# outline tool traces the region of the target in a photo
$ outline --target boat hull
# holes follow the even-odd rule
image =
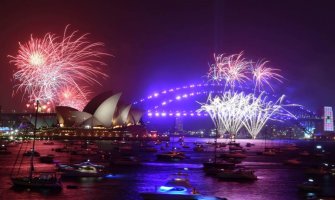
[[[200,199],[198,198],[202,195],[194,194],[173,194],[157,193],[153,192],[151,193],[141,193],[142,198],[145,200],[193,200]]]
[[[62,184],[58,181],[47,181],[49,180],[43,181],[44,180],[34,179],[30,180],[28,179],[30,178],[26,177],[18,178],[12,178],[12,182],[15,187],[20,187],[36,189],[48,189],[61,190],[62,188]]]

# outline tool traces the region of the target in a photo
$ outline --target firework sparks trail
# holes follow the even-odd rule
[[[278,116],[283,116],[291,118],[295,118],[295,116],[284,107],[294,106],[298,106],[299,105],[291,104],[286,104],[288,105],[283,104],[283,101],[285,96],[283,94],[276,102],[268,101],[266,95],[265,97],[263,92],[257,97],[253,96],[252,100],[248,107],[249,107],[244,119],[243,122],[244,127],[245,127],[252,137],[254,139],[255,139],[268,120],[278,121],[282,121],[278,118]],[[277,118],[272,117],[277,116]]]
[[[243,93],[234,93],[230,91],[224,93],[221,97],[217,96],[213,98],[210,96],[208,99],[207,103],[202,104],[198,112],[202,112],[203,111],[208,112],[214,123],[217,129],[223,129],[227,131],[232,135],[230,136],[236,138],[236,135],[242,126],[245,115],[247,103],[250,101],[251,95],[246,95]]]
[[[272,85],[271,87],[270,80],[272,79],[282,82],[283,77],[279,74],[277,72],[281,70],[267,67],[264,66],[269,62],[267,61],[258,61],[255,66],[252,67],[252,71],[253,79],[255,83],[255,90],[262,91],[260,90],[262,89],[264,84],[268,85],[273,91]]]
[[[29,102],[38,99],[43,102],[49,101],[57,105],[60,101],[58,93],[60,90],[64,90],[68,87],[76,88],[82,96],[86,95],[84,90],[80,89],[83,82],[90,84],[99,83],[100,77],[107,77],[107,74],[101,71],[100,66],[106,65],[99,60],[107,54],[101,51],[102,43],[90,43],[87,38],[87,34],[77,36],[77,31],[68,34],[66,26],[63,37],[57,37],[53,34],[47,33],[42,39],[31,37],[27,43],[19,45],[18,55],[14,56],[10,56],[10,62],[16,66],[16,71],[13,76],[18,83],[16,86],[17,90],[23,91],[24,95],[28,95]]]
[[[227,58],[226,69],[225,67],[224,73],[225,71],[224,75],[226,82],[227,85],[229,85],[233,91],[236,84],[237,83],[242,83],[249,79],[247,75],[247,71],[248,67],[251,63],[250,61],[246,61],[242,56],[243,56],[243,52],[240,52],[242,53],[232,55]]]
[[[243,52],[239,53],[224,57],[224,54],[216,55],[214,53],[214,57],[215,63],[210,66],[209,72],[207,76],[211,81],[222,82],[220,81],[225,81],[225,87],[230,87],[233,91],[236,84],[240,84],[244,82],[250,78],[247,76],[248,72],[247,70],[251,62],[243,58]]]
[[[84,108],[88,102],[88,99],[85,97],[91,93],[82,87],[80,92],[77,88],[69,87],[67,87],[58,93],[59,104],[57,105],[62,106],[66,106],[74,108],[80,111],[84,109]]]
[[[220,107],[221,99],[219,98],[215,98],[213,99],[210,94],[207,101],[212,103],[210,104],[203,104],[199,103],[202,105],[200,110],[197,112],[205,111],[208,113],[212,120],[214,124],[218,131],[219,132],[223,134],[226,132],[225,126],[222,122],[219,115],[220,111]]]
[[[275,102],[267,101],[267,97],[262,94],[257,97],[253,94],[244,94],[243,92],[239,93],[228,91],[221,96],[217,96],[213,98],[209,96],[207,103],[203,103],[198,111],[199,113],[204,111],[209,114],[215,125],[218,130],[223,128],[230,133],[231,139],[235,139],[239,130],[240,130],[243,125],[246,128],[253,138],[255,138],[268,120],[279,120],[272,116],[282,116],[293,117],[295,116],[284,108],[287,106],[297,106],[295,105],[284,105],[283,103],[284,95]]]

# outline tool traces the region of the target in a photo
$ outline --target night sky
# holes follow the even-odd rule
[[[228,1],[171,0],[107,1],[93,0],[89,1],[79,0],[75,1],[65,0],[29,0],[15,1],[9,0],[0,2],[0,65],[1,69],[0,78],[0,103],[4,111],[14,110],[20,110],[25,103],[19,93],[13,96],[13,88],[14,84],[12,78],[14,67],[9,61],[8,55],[16,55],[19,41],[23,43],[27,41],[32,33],[34,37],[43,37],[48,31],[61,36],[66,25],[70,24],[70,30],[78,30],[81,34],[90,33],[89,37],[90,41],[95,42],[99,41],[105,43],[105,50],[114,57],[105,57],[103,61],[107,63],[106,71],[110,77],[101,81],[102,87],[96,85],[92,86],[97,95],[101,92],[110,90],[123,92],[123,98],[128,101],[132,101],[155,91],[202,81],[208,69],[208,63],[213,62],[213,53],[223,53],[230,54],[244,51],[247,59],[257,60],[263,58],[269,60],[272,67],[282,69],[282,74],[286,78],[280,88],[276,89],[277,94],[285,93],[292,102],[298,103],[316,111],[325,105],[335,106],[335,69],[333,63],[335,52],[335,15],[333,1],[262,1],[258,0]]]

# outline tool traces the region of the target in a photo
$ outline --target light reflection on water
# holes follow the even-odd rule
[[[204,174],[201,162],[209,159],[213,153],[196,153],[189,149],[183,149],[179,147],[179,149],[184,150],[189,158],[180,162],[158,162],[155,158],[155,153],[148,153],[142,156],[146,160],[141,167],[130,167],[112,168],[114,171],[111,177],[102,180],[85,178],[73,180],[74,179],[63,180],[64,189],[58,194],[51,194],[47,192],[15,191],[11,189],[11,183],[9,177],[9,171],[14,162],[15,156],[10,156],[0,155],[0,183],[0,199],[74,199],[81,199],[85,200],[94,199],[141,200],[139,192],[153,191],[159,186],[164,184],[169,176],[174,173],[180,172],[187,168],[187,172],[190,176],[190,181],[193,187],[203,195],[212,195],[220,197],[225,197],[231,200],[240,200],[244,199],[257,200],[281,200],[306,199],[306,197],[299,194],[296,185],[300,183],[305,179],[301,168],[287,166],[282,164],[280,157],[265,157],[253,155],[246,159],[243,165],[255,170],[255,174],[260,178],[257,181],[240,183],[236,182],[228,182],[220,181]],[[63,162],[74,161],[79,161],[75,159],[77,158],[64,153],[51,152],[56,155],[56,159]],[[38,143],[38,148],[41,154],[45,154],[50,153],[50,147]],[[36,159],[37,167],[39,170],[53,169],[53,165],[41,164]],[[29,161],[24,161],[23,165],[26,169],[29,165]],[[74,189],[68,188],[67,186],[78,186]],[[192,146],[192,141],[188,141],[190,146]],[[14,151],[17,147],[9,149]],[[256,144],[260,148],[260,144]],[[52,148],[56,148],[55,144]]]

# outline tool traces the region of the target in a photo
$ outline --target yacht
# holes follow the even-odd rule
[[[60,190],[62,189],[62,185],[60,180],[55,172],[44,172],[39,174],[35,174],[30,177],[24,177],[26,176],[20,177],[12,177],[11,180],[12,180],[13,186],[18,187],[28,188],[35,189],[47,189]]]
[[[58,167],[59,171],[62,171],[62,177],[103,177],[104,175],[104,171],[103,173],[104,166],[91,163],[90,161],[86,161],[88,162],[78,163],[80,164],[69,165],[59,164]]]
[[[177,161],[185,159],[186,157],[184,153],[175,151],[169,151],[171,152],[166,152],[159,154],[156,155],[158,160],[164,160],[173,161]]]

